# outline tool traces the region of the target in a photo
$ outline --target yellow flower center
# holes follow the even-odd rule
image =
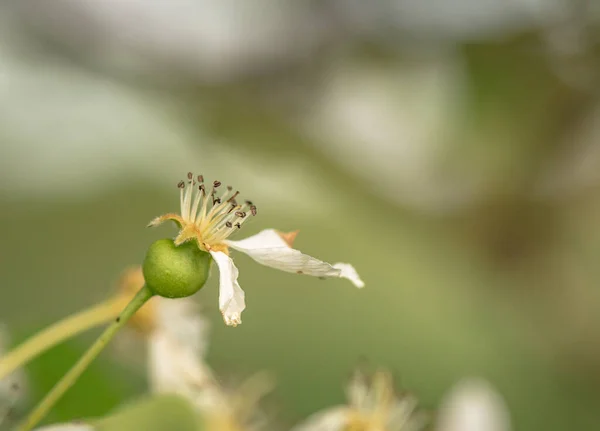
[[[202,250],[209,251],[220,251],[227,252],[227,247],[222,242],[236,231],[249,219],[249,215],[255,216],[257,212],[256,206],[250,201],[246,201],[242,204],[238,204],[237,199],[239,192],[228,186],[221,195],[217,197],[217,191],[222,185],[220,181],[214,181],[210,190],[208,192],[202,175],[195,176],[190,172],[187,177],[187,181],[179,181],[181,215],[173,214],[167,214],[159,217],[151,222],[149,226],[155,226],[167,220],[173,220],[178,224],[180,231],[175,240],[176,245],[195,239]]]

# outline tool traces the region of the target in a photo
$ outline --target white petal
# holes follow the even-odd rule
[[[89,425],[77,423],[66,423],[62,424],[58,424],[47,426],[41,428],[37,428],[33,431],[94,431],[93,427]]]
[[[436,431],[510,431],[510,421],[508,412],[502,397],[485,381],[473,379],[459,383],[456,387],[452,389],[441,407]]]
[[[237,280],[239,273],[231,258],[222,252],[214,252],[210,251],[211,255],[219,267],[220,277],[219,306],[225,322],[228,326],[236,326],[241,323],[241,314],[245,307],[245,295]]]
[[[355,286],[362,289],[365,285],[355,269],[351,264],[345,263],[336,263],[331,266],[341,271],[340,276],[341,278],[345,278],[352,282]]]
[[[347,407],[343,406],[333,407],[323,411],[314,414],[300,424],[294,427],[291,431],[342,431],[346,429],[351,413]]]
[[[315,276],[320,277],[337,277],[346,278],[352,282],[356,287],[364,287],[364,284],[353,267],[349,264],[339,263],[333,265],[310,256],[289,247],[276,231],[272,230],[264,230],[258,234],[239,241],[234,241],[228,240],[224,242],[232,248],[248,255],[254,260],[261,264],[288,272]]]
[[[275,229],[265,229],[257,234],[238,241],[228,240],[228,244],[237,249],[271,248],[280,247],[289,247],[287,243],[283,239]]]

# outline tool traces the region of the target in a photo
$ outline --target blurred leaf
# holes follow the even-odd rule
[[[126,399],[141,393],[145,384],[141,375],[133,373],[103,355],[92,363],[76,383],[53,408],[47,419],[48,422],[61,422],[71,420],[75,418],[100,416],[105,414]],[[30,384],[31,401],[35,403],[49,391],[81,356],[88,344],[71,340],[55,347],[34,360],[26,368]]]
[[[98,431],[126,431],[142,429],[148,431],[169,431],[173,430],[184,431],[197,431],[203,429],[199,415],[189,403],[184,399],[178,396],[172,395],[161,395],[132,403],[121,409],[113,415],[99,421],[95,426]]]

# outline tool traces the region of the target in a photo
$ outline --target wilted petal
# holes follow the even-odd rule
[[[347,278],[357,287],[364,287],[364,283],[360,279],[356,271],[350,264],[340,263],[333,265],[315,258],[289,247],[284,239],[275,230],[264,230],[260,233],[240,241],[234,241],[228,240],[224,242],[230,247],[246,254],[259,263],[271,267],[284,271],[293,273],[310,275],[320,277],[336,277]]]
[[[436,431],[509,431],[511,426],[508,412],[502,397],[486,381],[473,379],[461,382],[451,390],[442,405],[437,422]]]
[[[241,314],[245,307],[245,295],[237,280],[239,273],[231,258],[224,253],[211,251],[210,253],[217,264],[220,272],[220,280],[219,303],[220,309],[226,324],[230,326],[236,326],[241,323]]]
[[[351,281],[355,286],[362,289],[365,285],[355,269],[351,264],[343,263],[336,263],[331,266],[341,271],[340,276],[341,278],[345,278]]]

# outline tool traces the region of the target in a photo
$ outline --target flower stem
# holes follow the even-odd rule
[[[78,361],[62,378],[36,407],[23,424],[17,429],[20,431],[29,431],[42,419],[43,419],[53,406],[76,381],[114,336],[125,324],[154,294],[145,284],[115,320],[106,329]]]
[[[50,326],[36,334],[8,353],[0,358],[0,381],[16,369],[25,364],[43,352],[57,344],[80,333],[116,318],[126,304],[124,297],[117,297],[70,316]]]

